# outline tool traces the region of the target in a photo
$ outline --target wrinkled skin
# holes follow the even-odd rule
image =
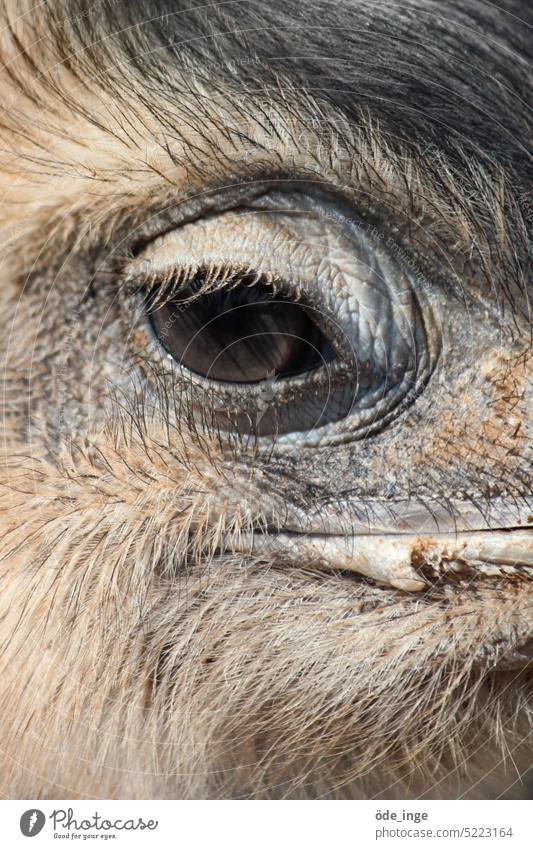
[[[30,798],[411,797],[526,798],[532,757],[533,560],[531,530],[531,273],[528,250],[532,223],[527,3],[433,3],[309,2],[284,2],[282,11],[255,2],[194,10],[179,2],[119,3],[52,2],[40,11],[6,0],[2,4],[0,220],[2,239],[2,383],[0,699],[1,790],[5,796]],[[277,300],[274,324],[257,324],[254,311],[214,335],[212,319],[259,292]]]

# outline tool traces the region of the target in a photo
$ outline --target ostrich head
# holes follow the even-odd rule
[[[531,318],[528,237],[533,220],[531,174],[526,2],[334,0],[205,3],[54,0],[40,6],[6,0],[1,5],[0,231],[2,240],[2,381],[0,697],[1,792],[11,797],[112,797],[523,796],[531,752],[533,554],[531,534]]]

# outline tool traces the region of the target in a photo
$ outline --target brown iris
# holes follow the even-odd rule
[[[243,383],[255,383],[267,379],[286,377],[320,367],[334,356],[331,347],[305,307],[300,304],[275,294],[266,284],[249,282],[245,279],[238,283],[224,286],[214,291],[201,292],[201,281],[194,282],[176,297],[149,309],[151,322],[158,339],[174,360],[196,373],[212,380]]]

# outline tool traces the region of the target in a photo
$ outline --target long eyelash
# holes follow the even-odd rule
[[[157,309],[182,294],[187,287],[194,286],[194,291],[182,300],[183,305],[189,304],[209,293],[222,289],[230,290],[237,287],[244,286],[251,288],[260,283],[268,285],[272,295],[289,295],[287,284],[275,274],[266,270],[262,272],[251,266],[230,264],[225,261],[197,264],[191,263],[168,268],[153,274],[132,274],[126,277],[124,285],[128,294],[143,293],[147,296],[151,310]],[[299,293],[291,290],[290,295],[293,301],[299,300]]]

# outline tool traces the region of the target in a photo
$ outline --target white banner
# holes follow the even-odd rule
[[[273,849],[280,846],[289,849],[345,849],[349,847],[436,847],[508,847],[512,849],[533,849],[532,806],[531,802],[479,801],[382,802],[368,801],[105,801],[26,801],[0,801],[0,846],[7,847],[31,846],[35,848],[63,845],[128,847],[230,847],[234,849]]]

